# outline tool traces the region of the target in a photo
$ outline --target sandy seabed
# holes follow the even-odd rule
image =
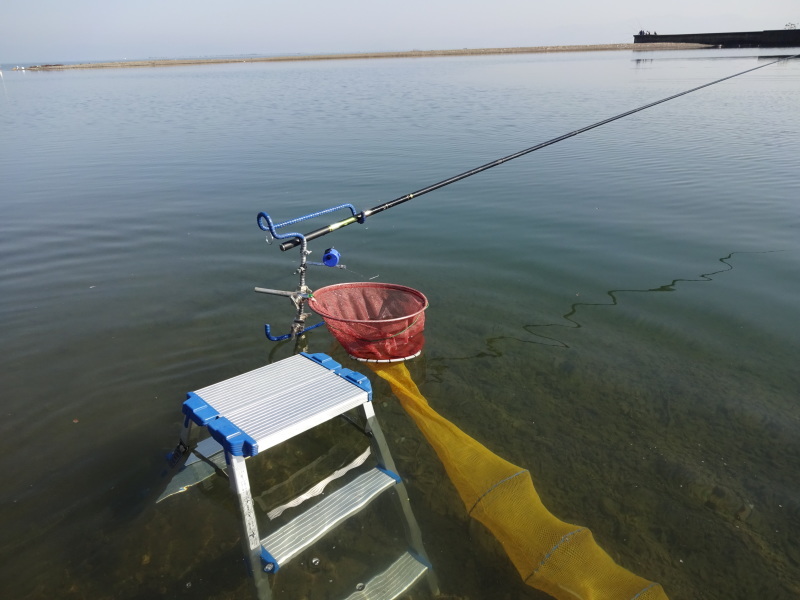
[[[404,58],[509,54],[566,52],[609,51],[627,50],[642,51],[694,49],[710,47],[702,44],[663,43],[645,44],[621,43],[616,44],[545,46],[498,48],[439,50],[418,50],[394,52],[273,56],[267,57],[196,58],[192,59],[168,59],[87,63],[65,65],[61,64],[51,64],[31,66],[27,70],[54,70],[175,66],[214,64],[260,62],[274,62],[361,59]]]

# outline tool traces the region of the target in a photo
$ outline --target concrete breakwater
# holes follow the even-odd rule
[[[800,29],[785,29],[745,32],[731,32],[660,35],[656,33],[648,33],[642,32],[634,37],[634,44],[640,44],[688,43],[709,45],[723,47],[800,47]]]

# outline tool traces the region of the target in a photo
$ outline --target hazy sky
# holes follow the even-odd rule
[[[633,33],[641,29],[669,33],[783,29],[787,22],[800,23],[800,2],[793,0],[554,0],[294,0],[22,0],[3,0],[0,4],[0,66],[16,62],[45,62],[160,57],[186,57],[238,54],[272,54],[435,49],[631,42]]]

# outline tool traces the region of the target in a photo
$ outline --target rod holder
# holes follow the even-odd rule
[[[297,310],[297,314],[293,322],[290,333],[279,336],[272,336],[270,324],[265,324],[265,333],[267,338],[272,341],[281,341],[299,337],[305,333],[321,326],[324,321],[309,327],[304,327],[305,320],[309,314],[304,312],[304,304],[311,296],[311,290],[306,286],[305,277],[308,264],[319,264],[323,266],[345,268],[339,264],[341,254],[333,248],[329,248],[324,251],[323,263],[309,263],[306,258],[310,252],[307,248],[307,237],[297,232],[279,233],[279,229],[342,209],[349,209],[352,219],[356,218],[357,210],[352,204],[343,204],[276,224],[266,212],[260,212],[257,216],[257,224],[260,229],[267,232],[275,239],[290,239],[294,246],[300,246],[300,265],[297,271],[299,275],[299,286],[296,292],[257,287],[253,289],[257,292],[290,298]],[[268,236],[267,241],[271,241]]]
[[[297,333],[291,332],[291,333],[279,336],[275,336],[271,335],[271,328],[269,324],[265,324],[265,333],[267,338],[271,341],[281,341],[290,339],[304,334],[307,332],[322,326],[324,325],[324,321],[308,327]]]

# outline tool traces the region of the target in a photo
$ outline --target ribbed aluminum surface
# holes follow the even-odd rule
[[[320,502],[272,534],[261,541],[262,545],[276,560],[278,565],[282,565],[298,553],[320,538],[328,531],[350,516],[363,508],[380,493],[395,483],[394,479],[377,468],[361,475]]]
[[[385,571],[376,576],[365,585],[364,589],[354,592],[345,600],[393,600],[405,591],[425,573],[428,568],[406,552]]]
[[[368,393],[328,369],[301,355],[297,355],[278,362],[198,390],[196,394],[239,428],[257,441],[259,452],[264,450],[303,432],[367,401]]]

